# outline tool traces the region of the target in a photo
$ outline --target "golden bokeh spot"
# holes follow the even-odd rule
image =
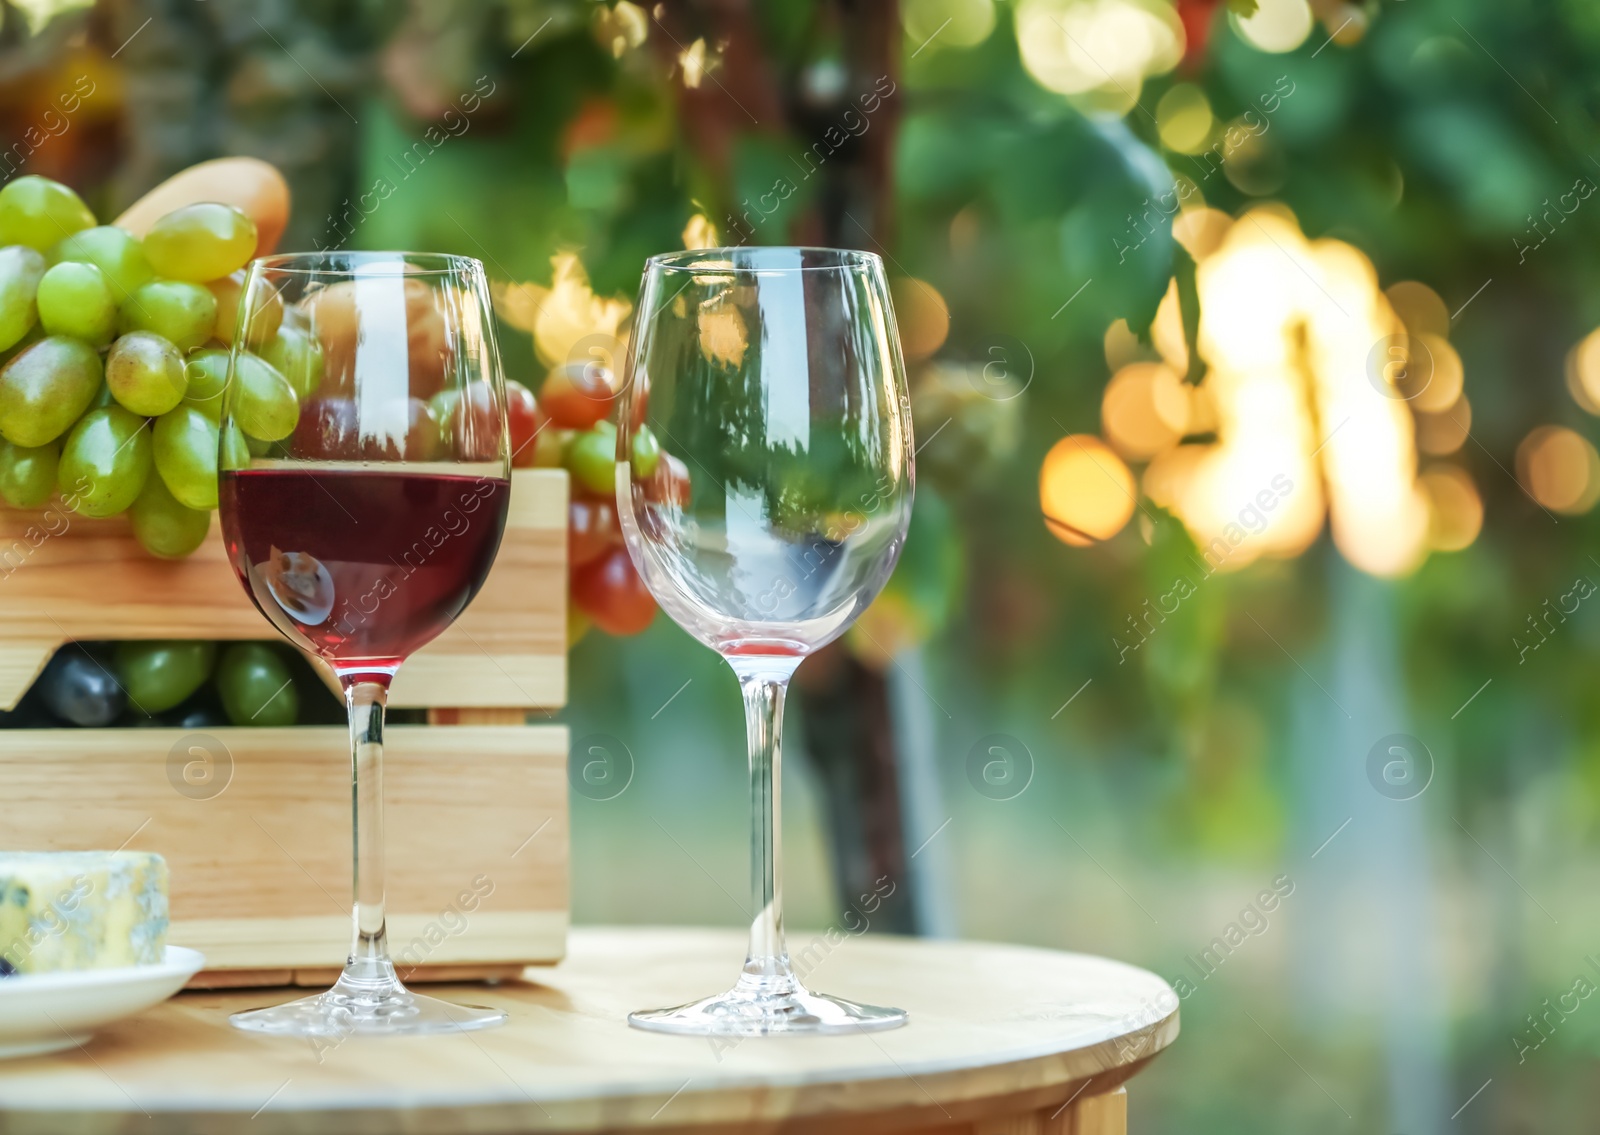
[[[1164,146],[1181,153],[1194,154],[1204,150],[1210,141],[1216,122],[1208,99],[1200,88],[1190,83],[1178,83],[1169,89],[1158,102],[1156,112],[1159,135]]]
[[[1176,280],[1172,279],[1169,283],[1166,293],[1159,305],[1151,327],[1151,338],[1158,352],[1167,363],[1181,374],[1187,374],[1189,369],[1188,345],[1185,338]]]
[[[941,294],[930,283],[911,277],[900,277],[891,281],[890,290],[904,355],[908,363],[927,359],[937,352],[948,336],[950,319],[947,305]]]
[[[1566,379],[1568,389],[1577,404],[1591,415],[1600,415],[1600,329],[1591,332],[1570,351],[1566,360]]]
[[[683,245],[686,250],[695,250],[717,248],[721,246],[720,236],[715,225],[703,214],[697,213],[689,219],[681,235]]]
[[[1177,444],[1188,431],[1190,412],[1190,390],[1175,369],[1163,363],[1135,362],[1119,370],[1107,387],[1102,399],[1102,422],[1106,436],[1121,455],[1133,460],[1145,460]]]
[[[549,289],[532,282],[491,281],[491,299],[496,314],[507,323],[519,330],[531,333],[535,327],[539,311],[548,296]]]
[[[688,48],[681,50],[678,56],[678,62],[682,72],[684,85],[692,89],[699,87],[708,69],[707,60],[707,47],[705,38],[697,38]]]
[[[603,299],[593,293],[585,270],[575,253],[563,252],[552,257],[552,286],[541,299],[535,316],[533,334],[537,354],[546,367],[551,367],[572,361],[573,352],[581,341],[597,335],[616,340],[623,322],[631,311],[631,303],[617,299]]]
[[[1311,9],[1306,0],[1260,0],[1255,13],[1248,17],[1230,16],[1242,38],[1260,51],[1271,53],[1285,53],[1295,50],[1307,39],[1313,29],[1313,17]]]
[[[749,344],[747,327],[737,306],[719,305],[710,309],[702,307],[698,313],[698,327],[701,353],[707,361],[735,368],[741,365]]]
[[[1413,363],[1419,364],[1418,368],[1428,371],[1425,375],[1419,375],[1414,389],[1402,389],[1416,411],[1434,413],[1443,412],[1455,404],[1462,394],[1464,378],[1463,368],[1459,355],[1447,340],[1432,334],[1411,335]],[[1415,372],[1408,368],[1408,379]]]
[[[1162,0],[1021,0],[1015,11],[1016,36],[1025,69],[1042,87],[1071,96],[1092,96],[1088,102],[1106,109],[1130,110],[1146,77],[1170,72],[1182,59],[1185,43],[1183,26],[1172,6]]]
[[[1342,3],[1336,5],[1324,15],[1323,22],[1334,42],[1341,47],[1350,47],[1360,42],[1366,35],[1369,25],[1369,18],[1364,9],[1350,3]]]
[[[646,41],[648,30],[648,17],[642,8],[626,0],[620,0],[609,8],[603,4],[597,5],[593,25],[594,40],[615,58],[619,58],[630,49],[639,47]]]
[[[1072,546],[1086,546],[1109,539],[1124,527],[1133,514],[1136,502],[1134,477],[1128,467],[1101,439],[1092,435],[1070,435],[1057,442],[1046,455],[1040,473],[1040,506],[1048,529],[1059,539]]]
[[[1152,360],[1152,353],[1130,329],[1125,318],[1119,318],[1109,325],[1103,339],[1103,346],[1106,363],[1109,370],[1114,373],[1132,362]]]
[[[1450,327],[1450,317],[1444,301],[1428,285],[1415,281],[1401,281],[1390,286],[1383,292],[1395,314],[1405,325],[1407,331],[1415,335],[1426,334],[1448,339]]]
[[[1600,456],[1589,441],[1571,429],[1558,426],[1540,426],[1530,432],[1518,447],[1516,461],[1519,480],[1528,493],[1542,506],[1554,512],[1575,515],[1589,511],[1600,498]]]
[[[1197,263],[1211,255],[1223,242],[1234,222],[1228,214],[1220,210],[1208,207],[1182,210],[1172,223],[1172,235]]]
[[[1423,472],[1419,480],[1428,498],[1430,510],[1429,546],[1438,551],[1457,551],[1468,547],[1481,531],[1484,512],[1481,497],[1470,475],[1455,464],[1439,464]]]
[[[1466,396],[1462,395],[1450,409],[1437,413],[1420,413],[1416,415],[1416,432],[1418,449],[1421,453],[1432,456],[1444,456],[1457,452],[1464,443],[1470,431],[1472,418],[1471,405]]]

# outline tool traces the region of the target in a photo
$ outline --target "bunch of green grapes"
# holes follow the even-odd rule
[[[256,254],[257,227],[241,210],[219,203],[188,204],[159,219],[141,240],[116,226],[98,226],[92,213],[72,189],[42,177],[25,175],[0,190],[0,497],[16,508],[39,508],[55,496],[80,515],[99,518],[128,512],[136,539],[157,557],[184,557],[202,544],[218,501],[219,425],[245,265]],[[320,348],[302,329],[285,325],[283,304],[269,297],[253,303],[233,381],[240,383],[229,452],[258,451],[295,430],[301,396],[282,371],[320,376],[318,361],[301,357]]]

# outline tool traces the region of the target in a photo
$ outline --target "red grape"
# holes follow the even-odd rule
[[[571,589],[572,599],[602,630],[616,637],[640,633],[650,625],[656,609],[656,603],[637,573],[625,548],[617,547],[581,568],[573,575]]]
[[[553,368],[548,374],[539,393],[539,404],[555,425],[583,430],[608,417],[615,395],[611,372],[597,363],[573,363]]]
[[[652,475],[642,481],[643,493],[646,499],[656,504],[674,503],[680,508],[687,507],[690,499],[690,484],[687,466],[681,460],[663,450]]]
[[[569,507],[569,568],[574,570],[591,562],[613,547],[621,545],[621,535],[614,504],[608,500],[577,497],[571,500]]]
[[[539,411],[533,394],[527,387],[516,381],[508,380],[506,384],[506,393],[509,436],[513,466],[519,468],[534,467],[537,450],[534,440],[540,429]]]

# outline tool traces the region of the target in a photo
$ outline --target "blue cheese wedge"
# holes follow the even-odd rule
[[[147,852],[0,852],[0,977],[157,963],[163,959],[168,921],[168,868],[162,856]]]

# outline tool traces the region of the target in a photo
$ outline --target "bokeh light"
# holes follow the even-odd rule
[[[1174,10],[1160,0],[1020,0],[1015,16],[1018,43],[1025,68],[1040,85],[1062,94],[1078,96],[1099,92],[1105,103],[1127,112],[1138,98],[1145,77],[1170,72],[1182,58],[1185,41],[1183,27]]]
[[[1385,295],[1391,307],[1410,333],[1449,337],[1450,317],[1445,304],[1435,291],[1427,285],[1416,281],[1400,281],[1385,289]]]
[[[1429,546],[1435,550],[1449,552],[1464,549],[1474,541],[1481,530],[1483,519],[1483,503],[1472,478],[1461,467],[1451,464],[1434,465],[1422,474],[1420,481],[1430,505]]]
[[[1161,97],[1156,108],[1158,131],[1163,145],[1178,152],[1192,154],[1202,151],[1210,142],[1216,123],[1209,101],[1200,87],[1187,83],[1177,83]]]
[[[1223,211],[1207,207],[1182,210],[1172,223],[1172,235],[1197,263],[1219,248],[1233,223],[1233,218]]]
[[[902,22],[914,52],[926,44],[929,52],[944,47],[972,48],[986,40],[995,27],[996,19],[993,0],[904,0],[901,12]]]
[[[1313,14],[1307,0],[1258,0],[1256,11],[1248,17],[1230,15],[1240,36],[1260,51],[1272,53],[1285,53],[1295,50],[1308,38],[1313,26]]]
[[[1417,413],[1415,422],[1419,452],[1432,456],[1445,456],[1460,450],[1470,432],[1472,419],[1471,403],[1463,394],[1448,410],[1438,413]]]
[[[1525,490],[1542,506],[1552,511],[1572,515],[1588,512],[1600,498],[1600,456],[1589,441],[1569,428],[1557,426],[1540,426],[1530,432],[1518,447],[1516,458],[1518,477]]]
[[[1449,409],[1461,396],[1464,380],[1463,366],[1457,353],[1447,340],[1432,334],[1411,334],[1409,348],[1410,359],[1401,382],[1401,393],[1417,411],[1435,413]]]
[[[900,277],[891,281],[890,288],[904,355],[908,362],[919,361],[933,356],[945,342],[949,331],[950,318],[947,304],[942,295],[930,283],[911,277]]]
[[[1566,360],[1566,378],[1568,389],[1577,404],[1588,413],[1600,416],[1600,329],[1591,332],[1570,351]]]
[[[1187,374],[1189,369],[1188,347],[1184,331],[1176,281],[1170,282],[1166,293],[1158,307],[1150,332],[1151,339],[1161,357],[1180,374]]]
[[[1107,439],[1123,456],[1136,460],[1145,460],[1174,445],[1188,432],[1190,389],[1175,369],[1163,363],[1135,362],[1119,370],[1108,385],[1102,398],[1102,423]]]
[[[1070,435],[1057,442],[1045,456],[1040,477],[1040,506],[1048,529],[1059,539],[1072,546],[1086,546],[1111,538],[1127,524],[1136,506],[1135,483],[1129,467],[1100,439],[1092,435]]]
[[[1329,518],[1335,543],[1350,562],[1375,575],[1397,575],[1413,569],[1429,548],[1433,506],[1418,477],[1412,405],[1373,384],[1367,372],[1371,346],[1402,330],[1368,259],[1356,248],[1335,240],[1308,241],[1287,209],[1269,206],[1254,209],[1226,227],[1205,217],[1192,224],[1225,234],[1200,262],[1196,279],[1200,302],[1199,350],[1208,370],[1189,400],[1183,434],[1192,437],[1214,432],[1216,440],[1162,447],[1153,453],[1143,481],[1145,492],[1184,521],[1208,562],[1231,571],[1263,556],[1292,556],[1305,549]],[[1156,367],[1121,371],[1108,388],[1103,410],[1107,437],[1125,454],[1136,458],[1172,434],[1174,426],[1155,411]],[[1429,405],[1452,410],[1463,404],[1459,360],[1443,339],[1431,340],[1445,359]]]

